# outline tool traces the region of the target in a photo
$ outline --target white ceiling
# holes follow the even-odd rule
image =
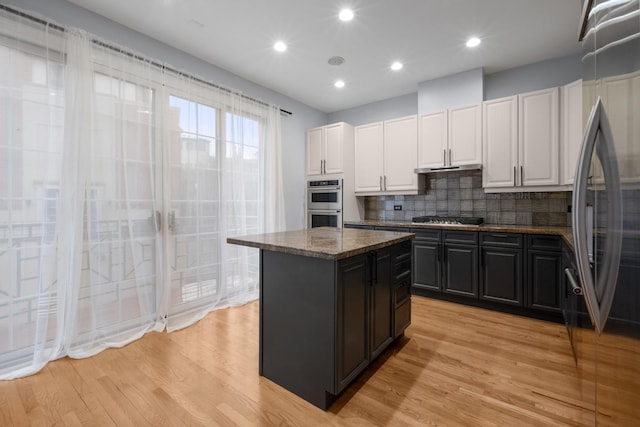
[[[489,73],[579,52],[577,34],[582,0],[134,0],[68,0],[74,3],[225,69],[235,74],[328,113],[392,97],[415,92],[420,82],[480,67]],[[340,22],[336,16],[345,5],[355,10],[355,18],[350,22]],[[473,35],[481,37],[483,43],[472,51],[464,46],[466,39]],[[272,47],[276,40],[284,40],[290,48],[284,53],[276,53]],[[331,66],[326,61],[335,54],[347,59],[342,66]],[[388,68],[395,59],[404,62],[404,69],[394,73]],[[343,89],[334,88],[333,83],[339,77],[347,83]]]

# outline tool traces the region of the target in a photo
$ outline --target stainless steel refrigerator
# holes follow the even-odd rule
[[[593,409],[593,425],[640,426],[640,0],[586,0],[583,8],[581,34],[583,49],[583,112],[585,120],[585,133],[576,171],[573,193],[573,216],[575,260],[583,296],[574,307],[572,336],[578,370],[583,380],[583,398],[581,404]]]

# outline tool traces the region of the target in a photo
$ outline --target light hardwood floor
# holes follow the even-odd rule
[[[413,322],[404,336],[380,357],[341,397],[326,413],[258,375],[258,302],[212,313],[192,327],[173,333],[151,333],[124,348],[107,350],[91,358],[79,360],[63,359],[50,363],[37,375],[13,381],[0,382],[0,425],[162,426],[205,425],[395,426],[430,425],[454,426],[593,425],[593,373],[576,368],[563,325],[413,296]]]

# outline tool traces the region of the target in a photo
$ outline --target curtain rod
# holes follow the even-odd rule
[[[99,40],[94,39],[92,43],[111,50],[131,57],[135,59],[146,61],[153,65],[168,71],[176,73],[190,78],[198,82],[229,93],[235,93],[230,89],[192,75],[182,71],[177,70],[166,65],[138,55],[130,51],[126,51],[121,48]],[[26,13],[1,4],[0,9],[19,16],[63,32],[68,31],[63,27],[49,21]],[[237,94],[243,98],[265,106],[271,106],[268,103],[241,93]],[[284,115],[291,116],[292,112],[280,108],[280,113]]]

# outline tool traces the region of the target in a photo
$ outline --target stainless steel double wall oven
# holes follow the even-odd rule
[[[343,224],[343,187],[342,180],[323,180],[319,181],[308,181],[307,186],[307,227],[311,228],[327,226],[341,228]]]

